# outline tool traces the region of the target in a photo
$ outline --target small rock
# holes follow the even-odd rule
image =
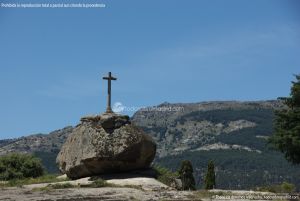
[[[58,176],[55,178],[60,179],[66,179],[67,177],[67,175],[65,174]]]

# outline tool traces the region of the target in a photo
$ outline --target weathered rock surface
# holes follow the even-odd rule
[[[190,191],[163,190],[156,191],[142,190],[138,188],[118,187],[89,188],[77,188],[57,189],[46,191],[44,191],[38,188],[34,189],[24,188],[17,188],[6,188],[0,189],[0,200],[9,201],[42,201],[40,200],[49,201],[103,201],[101,200],[110,201],[150,201],[173,200],[201,200],[199,199],[193,199],[194,192]]]
[[[223,190],[216,189],[208,191],[178,191],[164,188],[156,189],[146,189],[133,186],[113,187],[91,188],[85,187],[80,188],[80,184],[85,184],[85,181],[81,180],[78,186],[72,188],[43,190],[43,188],[49,184],[38,184],[28,185],[21,187],[0,188],[0,200],[11,201],[42,201],[40,200],[49,201],[97,201],[101,200],[118,201],[131,201],[135,200],[144,201],[178,200],[210,201],[221,201],[225,200],[242,201],[247,201],[254,200],[258,201],[273,200],[287,200],[283,199],[291,196],[287,194],[276,194],[267,192],[245,191]],[[292,200],[299,200],[299,194],[294,194]],[[69,181],[63,183],[71,183]]]
[[[156,150],[156,145],[152,138],[144,133],[141,129],[131,124],[128,116],[113,114],[115,113],[108,113],[97,116],[87,117],[83,117],[80,124],[76,126],[66,141],[57,157],[57,162],[62,173],[66,173],[68,177],[74,179],[107,173],[119,172],[145,168],[149,167],[155,156]]]

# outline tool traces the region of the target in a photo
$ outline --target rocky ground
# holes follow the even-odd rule
[[[102,188],[84,187],[94,182],[88,177],[76,180],[51,183],[25,185],[21,187],[12,187],[0,189],[0,200],[11,201],[38,201],[42,200],[49,201],[79,201],[85,200],[89,201],[108,200],[114,201],[133,200],[164,200],[168,199],[183,200],[189,199],[193,194],[192,192],[180,192],[167,186],[152,178],[147,177],[125,178],[111,178],[104,180],[112,187],[100,187]],[[50,185],[59,184],[62,186],[67,183],[72,185],[73,187],[58,189],[49,188]]]
[[[96,201],[100,200],[119,201],[143,201],[192,200],[200,200],[207,201],[214,200],[218,201],[227,200],[233,200],[237,201],[241,200],[245,201],[250,200],[290,200],[288,195],[281,195],[265,192],[243,191],[228,191],[224,190],[200,191],[178,191],[167,186],[152,178],[146,177],[140,177],[136,178],[109,178],[105,181],[112,186],[108,187],[95,188],[89,187],[82,187],[93,182],[88,179],[90,178],[85,178],[77,180],[51,183],[25,185],[21,187],[8,187],[0,189],[0,200],[7,201],[85,201]],[[73,187],[57,189],[49,188],[49,185],[60,184],[67,184],[65,183],[71,184]],[[299,200],[299,195],[295,195],[291,200]]]
[[[7,201],[82,201],[97,201],[101,200],[118,201],[146,201],[189,200],[217,201],[230,200],[237,201],[244,200],[242,201],[259,200],[299,200],[299,196],[297,196],[293,199],[288,199],[289,195],[279,195],[268,193],[245,191],[217,191],[213,192],[191,191],[162,190],[147,190],[125,187],[113,187],[91,188],[78,188],[58,189],[46,191],[34,189],[26,187],[20,188],[15,187],[11,188],[0,189],[0,200]]]
[[[1,190],[0,200],[11,201],[19,200],[22,201],[36,201],[40,200],[51,201],[80,201],[84,200],[88,201],[105,200],[116,201],[139,200],[143,201],[152,200],[165,200],[169,199],[178,200],[189,200],[190,192],[164,191],[145,191],[138,189],[131,188],[107,187],[101,188],[79,188],[59,189],[48,191],[42,191],[34,190],[26,188],[10,188]]]

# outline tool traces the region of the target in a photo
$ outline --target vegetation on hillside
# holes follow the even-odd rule
[[[234,121],[242,119],[247,120],[252,122],[261,123],[265,121],[267,119],[273,118],[273,113],[271,109],[259,108],[259,107],[255,109],[239,109],[241,108],[235,109],[236,108],[229,109],[215,110],[201,111],[197,111],[191,112],[178,118],[178,121],[183,124],[186,121],[209,121],[215,123],[221,123],[226,124],[230,121]]]
[[[300,75],[296,75],[296,81],[292,83],[290,97],[279,98],[284,101],[286,108],[276,112],[275,133],[269,141],[279,150],[284,153],[287,160],[293,163],[300,164]]]
[[[261,187],[259,187],[255,190],[260,191],[265,191],[275,193],[294,193],[296,189],[295,185],[287,182],[283,182],[283,183],[275,185],[269,185]]]
[[[45,152],[41,151],[37,152],[34,152],[33,155],[41,159],[42,163],[43,164],[45,168],[48,173],[59,173],[59,170],[57,165],[56,164],[56,158],[59,152],[59,150],[55,150],[51,152]]]
[[[184,160],[190,160],[194,166],[194,172],[197,188],[202,188],[208,161],[212,159],[215,163],[216,171],[216,181],[218,188],[227,189],[255,189],[256,187],[269,185],[271,184],[278,185],[285,181],[295,184],[298,189],[300,189],[300,170],[299,166],[292,166],[285,161],[283,154],[269,149],[266,139],[272,135],[273,131],[273,127],[274,111],[270,109],[260,108],[254,109],[230,109],[206,111],[196,111],[180,117],[177,121],[200,121],[206,119],[213,122],[226,124],[231,121],[242,119],[256,123],[255,127],[241,129],[228,133],[223,133],[216,135],[214,140],[209,143],[215,143],[220,142],[225,144],[246,146],[261,151],[260,153],[254,151],[228,150],[190,151],[181,152],[175,155],[171,155],[161,158],[156,158],[155,163],[159,164],[175,171],[179,167],[178,162]],[[201,145],[192,145],[196,147]]]
[[[261,186],[266,186],[272,184],[280,184],[284,181],[295,184],[298,190],[300,185],[300,166],[291,166],[279,152],[264,152],[260,154],[253,152],[233,150],[209,150],[211,151],[206,151],[184,152],[181,154],[156,159],[155,163],[168,168],[173,172],[179,168],[179,161],[186,160],[192,160],[197,189],[203,187],[204,180],[208,162],[213,159],[215,165],[216,183],[220,189],[254,189]]]
[[[169,169],[159,165],[155,165],[153,168],[156,173],[157,177],[157,180],[169,186],[171,186],[173,181],[175,181],[173,180],[179,176],[178,172],[173,172]]]

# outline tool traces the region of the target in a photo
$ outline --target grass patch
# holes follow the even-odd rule
[[[93,182],[91,185],[91,187],[97,188],[104,187],[112,187],[113,185],[106,182],[106,181],[102,179],[98,179],[94,181]]]
[[[141,185],[118,185],[110,183],[109,183],[101,178],[99,178],[95,179],[91,184],[82,185],[81,183],[80,187],[98,188],[105,187],[110,187],[127,188],[132,188],[136,189],[143,190]]]
[[[69,188],[73,188],[77,187],[77,186],[67,182],[65,183],[59,183],[53,184],[49,184],[48,187],[54,189],[62,189]]]
[[[0,183],[0,187],[21,187],[24,185],[36,184],[43,183],[47,183],[58,182],[70,180],[68,178],[64,179],[60,178],[59,180],[57,177],[59,175],[52,175],[48,174],[50,175],[46,175],[34,178],[18,179],[13,179],[6,182],[4,182]]]
[[[83,185],[82,183],[80,186],[81,187],[87,187],[94,188],[109,187],[116,187],[116,185],[108,183],[104,180],[100,178],[96,178],[98,179],[95,179],[92,183]]]
[[[97,176],[98,177],[93,177],[89,180],[91,180],[94,182],[87,184],[79,184],[79,187],[88,188],[94,188],[109,187],[118,187],[118,186],[107,182],[101,178]]]
[[[287,182],[283,182],[282,184],[277,185],[273,185],[261,187],[259,187],[255,190],[260,191],[265,191],[275,193],[294,193],[296,189],[295,185]]]

